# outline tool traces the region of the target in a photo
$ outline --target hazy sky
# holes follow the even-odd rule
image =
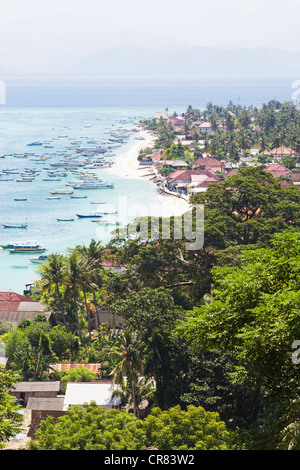
[[[1,0],[0,19],[0,64],[26,71],[34,70],[47,71],[55,65],[58,71],[62,71],[77,62],[82,56],[93,53],[105,48],[125,44],[137,44],[156,47],[172,42],[184,45],[202,46],[247,47],[268,46],[291,50],[300,50],[298,27],[300,15],[300,0],[153,0],[147,1],[133,0]]]

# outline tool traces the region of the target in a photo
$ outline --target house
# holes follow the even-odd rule
[[[28,436],[33,437],[40,424],[41,420],[45,419],[49,415],[56,419],[66,414],[68,410],[71,406],[81,406],[92,401],[96,402],[97,405],[102,407],[106,410],[112,408],[119,409],[120,407],[121,401],[119,397],[113,397],[113,391],[120,387],[116,386],[113,386],[110,381],[85,382],[71,382],[67,383],[65,395],[58,395],[58,390],[56,395],[51,397],[37,396],[29,396],[26,409],[31,411],[31,423]]]
[[[188,186],[192,181],[192,177],[195,175],[203,175],[206,177],[203,179],[213,178],[212,182],[219,182],[220,178],[216,176],[214,172],[209,170],[194,169],[196,170],[180,170],[176,171],[167,178],[167,183],[168,189],[173,190],[183,189],[183,190],[187,191]]]
[[[199,130],[205,132],[209,132],[209,133],[213,132],[212,126],[210,122],[205,122],[201,123],[198,127]]]
[[[181,117],[176,116],[172,116],[167,120],[173,124],[173,126],[177,127],[181,129],[185,124],[185,119]]]
[[[186,186],[188,194],[193,195],[197,194],[201,192],[205,191],[210,184],[218,183],[220,180],[216,177],[210,176],[203,174],[199,174],[201,175],[192,175],[191,178],[191,183],[190,183]]]
[[[155,154],[150,157],[150,158],[153,163],[160,162],[163,158],[163,153],[155,153]]]
[[[199,159],[195,160],[192,166],[193,169],[206,169],[214,171],[222,171],[222,170],[224,166],[224,162],[222,162],[212,157],[208,156],[207,157],[197,158]]]
[[[275,177],[273,178],[277,178],[281,176],[290,177],[293,173],[292,171],[287,168],[283,165],[282,164],[272,163],[266,168],[265,169],[266,172],[270,173]]]
[[[296,153],[293,149],[285,147],[283,145],[277,148],[273,148],[272,150],[264,150],[263,154],[274,158],[281,158],[285,156],[296,156]]]
[[[292,182],[293,182],[294,185],[300,185],[300,171],[293,171],[290,177]]]
[[[33,320],[40,313],[44,313],[48,321],[52,321],[51,312],[45,310],[45,306],[39,302],[35,300],[19,294],[14,292],[0,292],[0,321],[6,325],[10,323],[14,326],[17,326],[23,319],[27,318]]]
[[[76,405],[82,406],[86,403],[93,401],[99,406],[104,407],[105,411],[111,408],[120,409],[121,400],[119,396],[113,397],[113,392],[121,389],[117,385],[113,386],[111,382],[107,381],[107,382],[98,383],[92,382],[85,383],[81,382],[68,382],[65,394],[63,407],[63,411],[67,411],[69,407]]]
[[[188,165],[188,163],[182,160],[167,160],[166,159],[165,164],[172,167],[173,168],[177,168],[179,170],[184,170]]]
[[[168,120],[169,118],[169,117],[166,112],[155,112],[154,114],[154,118],[157,120],[163,119],[164,120]]]
[[[38,398],[56,398],[58,393],[62,391],[62,385],[60,381],[38,381],[36,382],[20,382],[13,384],[9,392],[13,396],[22,404],[26,407],[29,399],[33,397]]]
[[[31,421],[29,429],[27,436],[33,438],[35,433],[39,426],[41,421],[42,420],[47,418],[47,416],[52,416],[56,420],[61,416],[65,415],[65,411],[63,410],[64,402],[64,396],[52,398],[30,397],[27,404],[26,409],[31,411]]]

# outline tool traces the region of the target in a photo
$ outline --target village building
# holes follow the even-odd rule
[[[283,145],[277,148],[273,148],[272,150],[264,150],[263,155],[265,155],[269,156],[273,158],[281,158],[285,156],[296,156],[296,152],[293,149],[285,147]]]
[[[201,175],[192,175],[191,178],[191,183],[190,183],[186,186],[188,195],[194,195],[202,192],[206,190],[210,184],[214,184],[219,182],[221,180],[217,177],[210,176],[203,174],[199,174]]]
[[[224,162],[209,156],[205,157],[199,158],[198,159],[194,161],[192,165],[192,169],[205,169],[215,171],[223,171],[224,167]]]
[[[35,300],[22,295],[18,294],[14,292],[0,292],[0,320],[4,325],[12,324],[15,328],[23,319],[27,318],[32,321],[38,314],[43,313],[46,317],[48,321],[52,322],[53,320],[51,312],[47,311],[44,305],[39,302]]]
[[[22,406],[26,407],[29,399],[33,397],[36,398],[56,398],[58,394],[62,389],[62,385],[60,381],[37,381],[33,382],[18,382],[12,385],[10,391],[10,395],[14,396]]]
[[[190,183],[192,183],[192,176],[195,180],[195,175],[201,175],[198,182],[193,182],[194,188],[198,184],[200,188],[201,183],[203,188],[207,188],[208,183],[213,183],[220,182],[220,179],[213,171],[209,170],[193,169],[195,170],[180,170],[176,171],[168,177],[166,182],[168,189],[172,191],[176,191],[180,190],[187,194]]]
[[[75,406],[82,406],[93,401],[99,406],[107,410],[112,408],[119,409],[121,404],[120,396],[113,397],[113,391],[121,387],[112,384],[111,380],[100,380],[93,382],[68,382],[66,388],[65,394],[61,394],[61,386],[57,387],[57,382],[39,382],[39,386],[35,383],[28,382],[28,387],[23,384],[20,388],[27,390],[26,410],[30,411],[31,415],[28,437],[34,438],[34,434],[40,425],[41,421],[51,415],[55,420],[61,416],[65,415],[70,407]]]
[[[106,410],[113,408],[118,410],[120,407],[121,400],[119,396],[113,396],[113,392],[116,390],[120,390],[120,386],[114,385],[109,381],[99,383],[89,382],[85,383],[81,382],[68,382],[64,398],[63,411],[67,411],[69,407],[76,405],[81,406],[92,401],[94,401],[97,405],[102,407]]]
[[[282,176],[287,177],[291,177],[291,176],[293,172],[287,168],[283,165],[282,164],[272,163],[264,170],[269,173],[270,173],[275,177],[273,178],[278,178]]]
[[[204,122],[202,123],[198,126],[198,128],[199,130],[205,132],[212,133],[213,131],[212,124],[209,122]]]

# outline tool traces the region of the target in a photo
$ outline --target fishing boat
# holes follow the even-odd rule
[[[71,195],[70,197],[74,199],[80,199],[87,198],[87,196],[82,196],[84,195],[80,196]]]
[[[59,195],[69,195],[73,194],[73,191],[72,190],[56,189],[58,190],[51,191],[50,194]]]
[[[30,252],[35,253],[42,253],[46,251],[46,248],[43,247],[39,245],[35,247],[27,245],[28,244],[23,244],[19,243],[21,244],[17,244],[12,248],[8,248],[8,250],[11,254],[18,253],[26,253]]]
[[[19,228],[23,229],[27,228],[28,225],[26,224],[3,224],[4,228]]]
[[[77,214],[76,213],[77,217],[82,218],[99,218],[103,217],[103,215],[97,212],[90,212],[92,213],[82,214]]]
[[[40,264],[46,261],[48,257],[47,255],[40,255],[40,256],[32,258],[29,258],[30,262],[34,264]]]
[[[72,218],[57,218],[57,221],[73,221],[76,219]]]
[[[21,242],[11,242],[5,245],[1,245],[2,248],[5,249],[11,249],[21,244],[22,246],[26,246],[30,248],[36,248],[40,247],[39,243],[35,240],[28,240],[28,241],[20,243]]]
[[[27,201],[27,198],[15,198],[14,201]]]
[[[109,183],[105,183],[93,181],[85,181],[85,182],[72,185],[73,189],[79,189],[77,190],[88,189],[100,189],[113,188],[114,186],[113,184]]]
[[[58,196],[51,196],[46,198],[47,200],[51,200],[62,199]]]

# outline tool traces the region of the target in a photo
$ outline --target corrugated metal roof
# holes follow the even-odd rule
[[[95,401],[97,405],[102,406],[116,406],[120,404],[120,398],[116,397],[112,398],[113,391],[121,388],[108,383],[81,383],[69,382],[66,389],[64,405],[64,410],[67,410],[69,406],[76,405],[83,405],[92,401]]]
[[[30,397],[27,404],[26,409],[37,411],[63,411],[64,399],[64,397],[48,398],[44,398]]]
[[[61,387],[60,381],[47,381],[41,382],[43,381],[39,382],[20,382],[13,384],[12,392],[31,392],[52,391],[56,391],[56,392],[60,391]]]

